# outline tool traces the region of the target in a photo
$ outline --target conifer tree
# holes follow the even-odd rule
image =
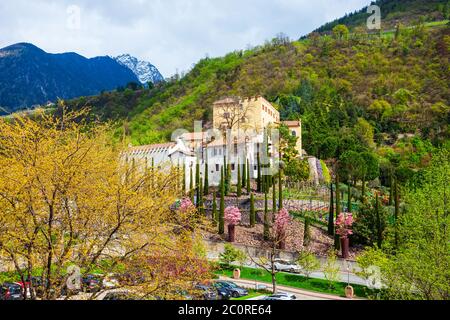
[[[237,196],[238,198],[242,196],[242,192],[241,175],[241,166],[238,160],[238,164],[237,181],[237,187],[236,185],[237,191]]]
[[[330,188],[330,204],[328,220],[328,234],[331,236],[335,235],[334,234],[334,196],[333,183],[331,183]]]
[[[205,164],[205,174],[204,191],[203,191],[205,196],[207,196],[209,193],[209,178],[208,165],[208,161],[206,161]]]
[[[265,240],[269,240],[270,238],[270,233],[269,214],[268,198],[268,194],[267,192],[263,195],[265,195],[264,206],[264,238]]]
[[[273,176],[271,177],[272,181],[272,217],[272,221],[275,222],[276,215],[277,209],[277,205],[276,188],[275,177]]]
[[[247,177],[246,181],[247,187],[247,193],[251,194],[251,186],[250,169],[250,164],[248,159],[247,161]]]
[[[224,225],[224,221],[225,201],[225,185],[224,168],[221,169],[221,174],[220,193],[220,200],[219,219],[219,233],[220,235],[224,234],[225,230]]]
[[[254,195],[252,192],[250,195],[250,225],[251,227],[255,227],[256,223],[256,217],[255,204]]]
[[[247,169],[246,166],[247,163],[245,158],[244,160],[242,174],[242,181],[241,186],[242,188],[246,188]]]
[[[213,225],[218,225],[218,220],[217,203],[217,199],[216,192],[213,192],[213,196],[212,211],[212,215]]]

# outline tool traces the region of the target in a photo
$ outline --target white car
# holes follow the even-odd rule
[[[278,259],[276,260],[275,261],[274,266],[277,271],[293,273],[301,273],[301,268],[297,265],[294,263],[289,262],[284,260]]]
[[[266,300],[285,300],[283,301],[291,300],[295,300],[298,298],[293,294],[286,293],[282,292],[281,292],[274,294],[263,299]]]

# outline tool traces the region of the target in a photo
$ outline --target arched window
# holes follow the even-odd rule
[[[297,135],[296,131],[293,130],[292,132],[292,136],[297,137]]]

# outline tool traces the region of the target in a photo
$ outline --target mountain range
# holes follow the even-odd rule
[[[107,56],[97,57],[88,59],[76,53],[51,54],[29,43],[19,43],[0,49],[0,114],[7,114],[22,109],[44,104],[48,102],[55,102],[58,98],[65,99],[70,99],[78,97],[95,95],[101,92],[113,90],[120,86],[124,86],[131,82],[162,81],[162,77],[157,69],[153,65],[140,61],[128,55],[119,57],[115,59]]]
[[[138,78],[141,83],[145,85],[150,82],[154,84],[164,81],[164,78],[156,67],[150,63],[146,61],[139,60],[136,58],[128,54],[124,54],[114,58],[117,62],[133,71],[133,72]]]

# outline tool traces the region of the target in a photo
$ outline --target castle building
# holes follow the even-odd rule
[[[215,102],[213,106],[213,135],[207,132],[182,133],[175,142],[170,143],[136,147],[131,147],[128,155],[130,159],[143,160],[150,164],[153,160],[155,167],[162,168],[167,165],[185,167],[186,186],[190,185],[190,170],[195,178],[197,162],[200,166],[200,175],[204,178],[206,166],[208,170],[208,177],[210,186],[218,186],[221,178],[221,168],[224,164],[224,157],[230,166],[232,183],[236,183],[238,175],[238,165],[241,166],[241,174],[243,174],[243,164],[250,164],[250,179],[257,179],[257,154],[266,146],[273,159],[262,159],[266,163],[273,162],[278,153],[270,139],[268,146],[264,145],[265,129],[277,127],[281,124],[287,125],[292,135],[298,137],[297,147],[300,155],[302,155],[302,128],[301,121],[289,121],[281,122],[279,111],[262,96],[241,99],[229,97]],[[218,138],[216,132],[220,133]]]

